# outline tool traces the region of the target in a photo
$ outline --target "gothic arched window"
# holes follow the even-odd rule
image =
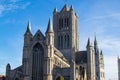
[[[59,28],[61,31],[61,17],[59,20]]]
[[[65,34],[64,39],[64,48],[67,48],[67,38]]]
[[[61,34],[61,48],[63,48],[63,36]]]
[[[43,80],[43,63],[44,53],[43,46],[42,48],[41,44],[37,43],[33,48],[33,52],[31,53],[33,53],[32,60],[32,80]]]
[[[58,48],[60,45],[60,36],[58,36]]]
[[[70,42],[69,35],[67,35],[67,48],[69,48],[70,44],[69,45]]]

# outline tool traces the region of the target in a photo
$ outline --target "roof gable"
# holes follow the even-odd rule
[[[45,38],[45,37],[39,29],[34,36],[33,39],[36,40],[44,40]]]

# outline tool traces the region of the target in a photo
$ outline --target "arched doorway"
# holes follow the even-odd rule
[[[32,55],[33,53],[32,58],[32,80],[43,80],[43,64],[44,52],[43,48],[41,44],[37,43],[33,48]]]
[[[64,80],[64,77],[63,76],[59,76],[56,80]]]
[[[15,80],[20,80],[17,78],[15,78]]]

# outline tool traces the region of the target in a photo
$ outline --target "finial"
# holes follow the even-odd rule
[[[101,49],[100,55],[104,55],[103,54]]]
[[[89,47],[91,43],[90,42],[90,38],[88,38],[87,46],[85,47]]]
[[[11,69],[11,67],[9,63],[7,64],[7,68]]]
[[[53,32],[53,29],[52,20],[49,18],[48,26],[46,32],[46,33]]]
[[[71,4],[70,10],[74,10],[73,6]]]
[[[29,20],[28,23],[26,33],[31,33],[31,25]]]
[[[54,14],[55,13],[58,11],[56,7],[54,10]]]
[[[67,4],[65,4],[65,8],[67,11],[68,7]]]
[[[97,42],[96,36],[96,32],[95,31],[94,43],[94,45],[95,45],[99,44]]]
[[[28,25],[27,27],[31,32],[31,25],[30,21],[28,21]]]

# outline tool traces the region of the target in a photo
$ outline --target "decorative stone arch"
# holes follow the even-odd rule
[[[15,78],[15,80],[19,80],[19,78]]]
[[[44,49],[45,49],[45,45],[44,47],[45,44],[43,44],[43,41],[34,41],[31,47],[31,51],[38,42],[43,48]],[[44,50],[44,51],[45,51],[46,50]]]
[[[63,76],[59,76],[55,79],[58,80],[65,80]]]
[[[31,52],[32,56],[31,55],[32,61],[32,65],[31,69],[32,67],[31,71],[32,69],[31,74],[32,80],[43,80],[43,71],[44,73],[43,69],[44,65],[43,67],[44,63],[43,65],[44,61],[44,50],[43,46],[40,42],[36,42],[32,47],[31,51],[32,50]]]
[[[38,43],[41,45],[44,51],[44,57],[46,52],[45,53],[46,49],[45,43],[44,45],[42,41],[35,41],[32,45],[30,49],[31,51],[30,50],[31,54],[30,52],[31,56],[32,56],[32,51],[35,45]]]

